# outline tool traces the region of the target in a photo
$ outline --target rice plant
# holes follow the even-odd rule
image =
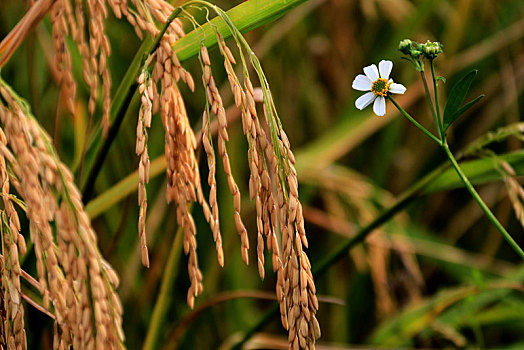
[[[523,175],[522,72],[523,3],[517,0],[439,1],[400,0],[380,1],[269,0],[227,1],[181,0],[31,0],[0,3],[0,127],[1,231],[0,346],[7,349],[48,348],[241,349],[293,349],[373,347],[401,348],[518,348],[522,346],[522,285]]]

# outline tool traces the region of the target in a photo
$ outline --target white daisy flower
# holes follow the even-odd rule
[[[406,91],[406,87],[401,84],[395,83],[389,78],[393,65],[392,61],[386,60],[382,60],[379,64],[379,68],[374,64],[363,68],[365,75],[359,74],[354,80],[352,86],[355,89],[361,91],[370,91],[356,99],[355,106],[360,110],[361,110],[369,105],[373,102],[373,111],[378,116],[384,116],[386,112],[385,101],[389,93],[402,94]]]

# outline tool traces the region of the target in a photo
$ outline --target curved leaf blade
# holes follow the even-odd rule
[[[444,131],[459,117],[462,112],[464,112],[467,108],[462,110],[460,107],[464,100],[473,80],[478,72],[477,70],[473,70],[466,75],[457,83],[452,88],[444,111],[443,122]],[[468,105],[468,109],[472,105]],[[474,102],[478,101],[478,97],[475,101]],[[457,113],[460,111],[461,113]]]
[[[472,106],[478,102],[478,101],[486,95],[482,94],[478,96],[478,97],[471,101],[467,103],[458,110],[455,114],[453,119],[455,120],[467,110]]]

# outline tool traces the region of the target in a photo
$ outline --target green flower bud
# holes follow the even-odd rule
[[[434,59],[436,58],[438,54],[443,52],[441,43],[437,42],[433,42],[427,41],[423,46],[423,52],[425,57],[429,59]]]
[[[414,48],[409,51],[409,55],[414,59],[418,59],[422,53],[422,52],[420,49],[416,49]]]
[[[399,42],[399,49],[403,54],[410,55],[410,51],[413,47],[413,42],[409,39],[405,39]]]

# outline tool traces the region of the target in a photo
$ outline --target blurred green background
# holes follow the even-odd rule
[[[405,95],[396,100],[422,124],[432,129],[432,120],[417,73],[396,49],[400,40],[407,38],[417,41],[441,41],[445,51],[436,62],[437,73],[447,78],[440,91],[443,100],[456,80],[472,69],[480,70],[467,100],[483,93],[485,97],[450,128],[449,143],[456,152],[491,130],[519,122],[523,111],[524,67],[524,2],[520,0],[308,0],[277,20],[244,35],[262,62],[282,122],[295,152],[309,243],[308,256],[314,266],[388,207],[414,183],[446,160],[443,152],[397,113],[389,102],[386,117],[375,117],[370,108],[358,112],[353,103],[361,93],[350,88],[353,80],[363,67],[386,58],[394,62],[392,78],[408,87]],[[318,317],[323,331],[318,349],[384,346],[388,348],[524,348],[524,270],[520,261],[463,188],[445,188],[417,199],[315,280],[321,302]],[[166,318],[161,327],[159,348],[204,349],[226,348],[253,326],[273,305],[275,278],[268,262],[265,281],[259,279],[256,264],[256,215],[248,194],[247,147],[238,118],[230,126],[229,152],[234,174],[243,196],[242,212],[251,239],[250,266],[242,264],[240,242],[234,226],[232,201],[221,165],[216,172],[226,267],[218,267],[212,234],[198,206],[192,209],[198,229],[198,257],[204,276],[204,294],[198,297],[194,311],[185,304],[188,282],[186,260],[176,236],[175,208],[165,203],[165,175],[155,176],[149,184],[148,232],[151,269],[141,266],[137,231],[138,213],[136,190],[93,219],[102,253],[121,275],[120,295],[124,305],[124,328],[129,349],[141,348],[147,335],[163,278],[167,293]],[[78,115],[67,114],[53,65],[54,51],[48,17],[27,38],[2,70],[2,77],[29,102],[35,115],[49,132],[63,161],[75,170],[80,188],[86,177],[77,169],[86,135],[92,135],[97,119],[88,131],[87,88],[80,78],[77,96]],[[99,196],[137,169],[138,160],[134,152],[138,106],[132,103],[95,186]],[[522,223],[524,197],[511,200],[516,194],[503,179],[496,182],[479,180],[479,193],[519,244],[524,244]],[[114,92],[140,44],[131,26],[110,14],[105,24],[112,48],[110,63]],[[52,322],[37,311],[26,305],[26,321],[30,348],[52,348]],[[287,349],[287,337],[276,315],[244,346],[251,349]],[[192,125],[199,131],[204,100],[198,61],[194,58],[184,63],[197,83],[196,91],[182,90]],[[519,151],[523,147],[520,134],[490,145],[474,155],[487,160],[500,179],[495,155]],[[0,2],[0,34],[3,38],[26,12],[26,2],[7,0]],[[217,48],[210,50],[216,80],[227,107],[233,103]],[[155,159],[164,153],[164,134],[158,114],[149,133],[150,158]],[[76,77],[82,77],[78,52],[73,53]],[[207,159],[200,157],[202,178],[207,178]],[[34,260],[27,258],[23,268],[34,274]],[[216,4],[227,10],[239,1],[220,1]],[[166,265],[174,266],[173,274],[166,277]]]

